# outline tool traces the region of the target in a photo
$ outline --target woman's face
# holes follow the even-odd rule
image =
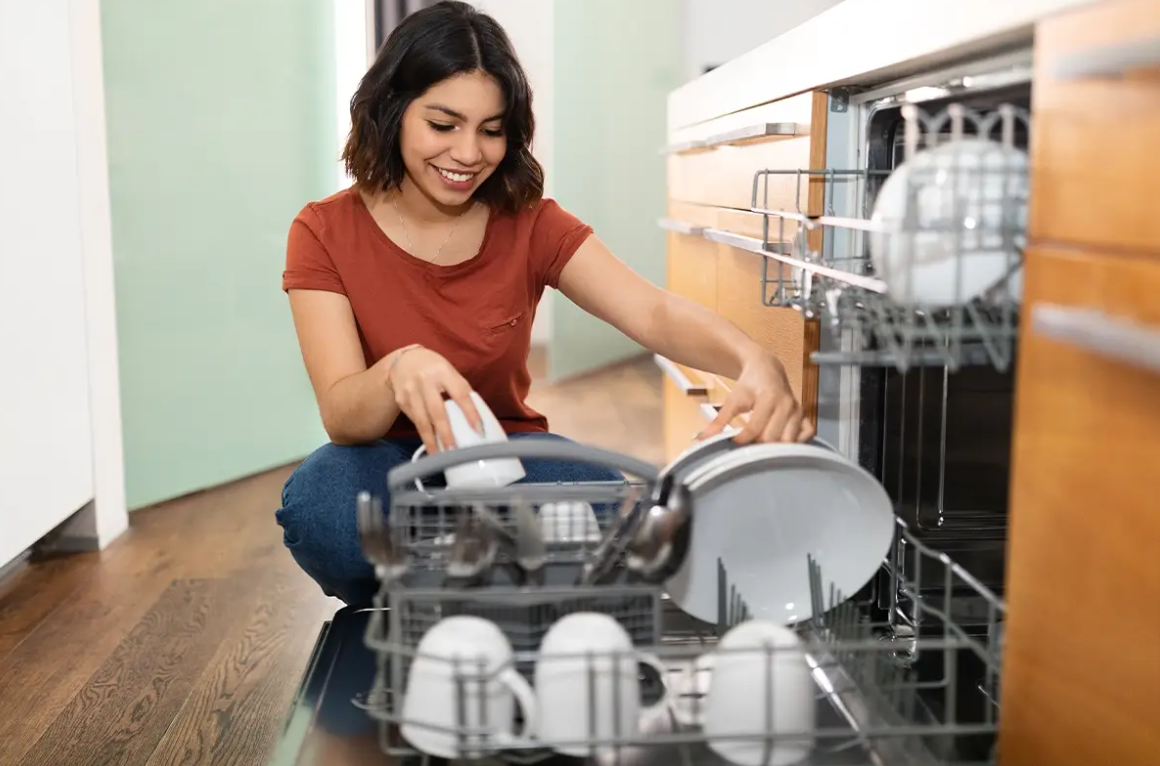
[[[404,114],[400,143],[402,157],[408,177],[431,199],[446,206],[461,205],[469,201],[473,193],[496,169],[506,153],[507,143],[502,130],[504,99],[500,85],[489,76],[479,71],[452,77],[433,86],[411,103]]]

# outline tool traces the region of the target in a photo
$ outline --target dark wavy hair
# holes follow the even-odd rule
[[[434,85],[456,75],[480,71],[494,78],[503,90],[505,105],[502,122],[508,148],[502,162],[477,191],[474,197],[500,210],[514,212],[539,200],[543,194],[543,169],[531,153],[534,125],[531,88],[507,34],[493,18],[464,2],[444,0],[410,15],[390,33],[349,104],[353,124],[342,155],[347,170],[359,187],[374,191],[396,188],[405,175],[399,140],[403,116],[410,103]]]

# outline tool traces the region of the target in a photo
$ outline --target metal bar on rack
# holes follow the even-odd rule
[[[676,233],[694,236],[700,236],[706,227],[686,221],[666,218],[660,218],[657,223],[660,228]]]
[[[779,251],[770,249],[768,244],[757,238],[744,236],[713,228],[706,228],[702,233],[706,239],[765,256],[789,266],[823,276],[876,293],[884,293],[888,289],[884,281],[855,274],[823,265],[802,260],[785,253],[793,249],[786,243],[779,243]]]
[[[387,481],[391,488],[409,485],[416,479],[421,479],[461,464],[482,460],[502,458],[537,459],[584,462],[628,473],[646,482],[656,482],[660,471],[655,465],[633,457],[609,450],[562,441],[555,441],[522,439],[495,443],[472,445],[425,456],[415,462],[397,466],[388,472]]]
[[[1086,352],[1155,372],[1160,372],[1160,330],[1140,323],[1111,317],[1097,310],[1040,303],[1032,309],[1032,329],[1038,334],[1073,346]]]
[[[1105,79],[1116,79],[1127,76],[1135,71],[1160,69],[1160,38],[1155,36],[1136,41],[1118,44],[1114,47],[1101,47],[1069,54],[1058,59],[1052,68],[1052,74],[1056,80]]]

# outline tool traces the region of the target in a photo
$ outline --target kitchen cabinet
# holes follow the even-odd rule
[[[1160,369],[1104,355],[1116,349],[1115,328],[1146,327],[1154,360],[1160,359],[1160,265],[1152,256],[1042,246],[1026,253],[1025,303],[1017,389],[1011,508],[1000,749],[1004,766],[1066,766],[1096,763],[1139,765],[1160,763],[1160,509],[1150,482],[1160,456]]]
[[[1041,240],[1118,248],[1160,255],[1160,221],[1156,201],[1160,196],[1160,154],[1155,150],[1160,132],[1160,0],[1114,0],[1043,21],[1036,30],[1033,143],[1037,150],[1033,169],[1030,229]]]
[[[1010,501],[1007,601],[999,745],[1002,766],[1077,766],[1100,762],[1144,766],[1160,763],[1160,508],[1148,483],[1160,456],[1160,231],[1156,151],[1160,134],[1160,1],[1115,0],[1044,20],[1036,30],[1032,157],[1033,181],[1017,378]]]
[[[669,133],[667,207],[667,289],[713,309],[738,326],[781,360],[808,415],[816,420],[817,370],[808,357],[817,347],[818,327],[792,308],[767,305],[774,289],[762,280],[776,280],[780,265],[762,254],[764,240],[763,216],[752,212],[755,191],[757,208],[822,213],[821,185],[800,170],[825,168],[827,94],[818,92],[781,99]],[[664,413],[666,438],[671,459],[689,443],[690,398],[666,393]],[[728,394],[732,381],[700,371],[685,371],[688,376],[708,382],[700,408],[702,426]],[[768,240],[788,250],[798,232],[795,222],[772,219]],[[820,233],[810,235],[809,244],[813,250],[821,247]],[[760,176],[755,188],[755,175],[762,170],[783,171]]]
[[[74,114],[72,56],[70,48],[70,8],[67,0],[45,0],[34,3],[0,3],[0,160],[0,295],[0,497],[0,566],[4,565],[94,498],[92,426],[89,395],[89,363],[76,119]]]

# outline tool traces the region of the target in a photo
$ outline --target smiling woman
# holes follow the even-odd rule
[[[544,289],[551,287],[647,348],[675,361],[736,379],[734,391],[705,435],[716,433],[742,411],[753,410],[739,442],[803,440],[812,436],[779,361],[719,315],[653,286],[608,251],[588,226],[543,195],[543,171],[531,152],[534,127],[531,90],[508,37],[494,19],[464,2],[445,0],[409,16],[391,33],[351,100],[351,131],[342,157],[355,185],[326,199],[306,205],[291,225],[282,288],[288,292],[299,343],[331,443],[314,452],[287,481],[277,518],[294,558],[329,593],[352,603],[367,603],[374,590],[373,572],[359,550],[354,499],[361,490],[381,491],[389,468],[408,460],[421,443],[431,453],[453,445],[444,400],[455,400],[475,426],[480,420],[469,394],[478,393],[510,435],[549,438],[547,419],[526,404],[531,382],[527,367],[532,321]],[[608,481],[620,476],[592,466],[525,460],[526,481]]]

